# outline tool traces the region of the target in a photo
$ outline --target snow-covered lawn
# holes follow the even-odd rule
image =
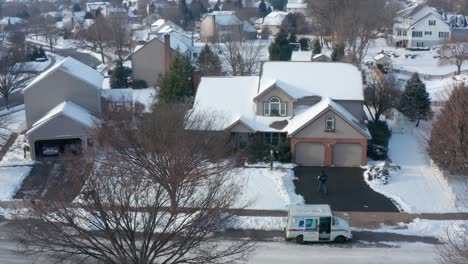
[[[32,168],[28,166],[21,166],[19,167],[0,167],[0,201],[11,200],[16,192],[19,188],[22,182],[29,174]]]
[[[397,202],[403,211],[413,213],[437,213],[465,211],[468,209],[457,204],[457,197],[451,186],[442,173],[431,161],[427,154],[424,136],[427,133],[419,131],[420,128],[415,128],[414,124],[401,117],[397,121],[390,123],[394,131],[399,132],[403,127],[403,134],[395,133],[391,137],[389,145],[389,157],[393,164],[400,166],[401,170],[390,171],[388,184],[384,185],[377,181],[367,181],[371,188]]]
[[[455,65],[440,65],[437,57],[437,49],[432,49],[428,51],[411,51],[401,48],[397,48],[387,45],[386,40],[382,38],[379,38],[370,43],[368,51],[364,61],[373,61],[374,56],[383,51],[391,56],[393,68],[400,69],[413,72],[417,72],[422,74],[441,75],[452,73],[456,71],[457,69]],[[468,63],[464,63],[462,66],[462,70],[468,70]],[[404,56],[408,54],[408,57]]]
[[[257,168],[252,167],[248,168],[240,168],[235,170],[235,175],[244,185],[244,191],[241,196],[239,203],[242,204],[248,203],[248,209],[269,210],[287,210],[289,205],[294,204],[303,204],[304,200],[302,196],[296,194],[294,184],[293,182],[294,176],[293,170],[289,168],[275,168],[273,171],[268,168]]]
[[[31,160],[28,153],[26,160],[24,157],[24,152],[23,148],[24,144],[25,136],[24,134],[20,134],[14,143],[10,148],[3,158],[0,162],[0,167],[7,166],[29,166],[35,164],[34,160]]]

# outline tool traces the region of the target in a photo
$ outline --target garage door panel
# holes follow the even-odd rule
[[[362,146],[359,144],[347,144],[341,143],[343,144],[335,144],[333,147],[333,165],[341,167],[357,167],[361,165],[362,155]]]
[[[324,145],[317,143],[297,143],[295,147],[295,160],[298,165],[305,166],[324,166]]]

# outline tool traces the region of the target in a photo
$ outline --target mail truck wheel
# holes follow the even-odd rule
[[[303,244],[304,242],[303,237],[304,236],[301,235],[297,236],[295,240],[297,244]]]
[[[343,236],[337,236],[334,241],[338,243],[344,243],[346,240],[347,239]]]

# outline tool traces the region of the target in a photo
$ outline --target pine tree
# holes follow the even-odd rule
[[[259,5],[258,12],[259,10],[259,14],[261,17],[265,17],[268,13],[267,7],[265,2],[266,1],[262,0]]]
[[[218,1],[213,8],[213,11],[220,11],[220,5],[221,5],[219,0]]]
[[[271,61],[288,61],[291,59],[292,51],[293,50],[287,37],[287,33],[283,30],[281,28],[279,32],[276,36],[274,41],[270,46],[269,48],[270,58]]]
[[[222,65],[218,55],[213,52],[210,47],[206,44],[200,53],[200,55],[197,61],[198,63],[199,68],[203,76],[219,76],[223,75],[222,69]]]
[[[313,53],[314,55],[319,54],[321,54],[322,50],[322,48],[319,40],[317,38],[314,42]]]
[[[186,56],[176,55],[173,59],[171,65],[169,73],[166,73],[159,83],[160,88],[159,99],[167,103],[180,101],[185,99],[194,95],[193,86],[193,68],[188,57]]]
[[[288,39],[290,43],[297,43],[297,37],[295,33],[294,32],[290,34],[289,39]]]
[[[299,39],[300,46],[302,51],[306,51],[309,50],[309,39],[307,38],[303,38]]]
[[[399,110],[404,114],[412,121],[417,121],[416,126],[417,127],[421,119],[426,119],[432,116],[431,105],[431,101],[428,93],[427,93],[425,84],[422,81],[416,72],[408,81],[405,87],[405,90],[402,95],[400,101]]]
[[[331,55],[332,61],[339,61],[344,57],[345,53],[344,49],[344,45],[339,44],[334,47]]]
[[[126,88],[129,86],[128,79],[128,70],[120,63],[118,63],[116,67],[114,69],[111,76],[110,85],[111,88]]]

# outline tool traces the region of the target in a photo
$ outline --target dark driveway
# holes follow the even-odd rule
[[[363,178],[363,170],[359,168],[307,167],[295,167],[295,176],[299,179],[294,181],[297,193],[303,196],[307,204],[330,204],[333,210],[340,211],[357,211],[380,212],[400,212],[391,200],[381,194],[374,191],[366,184]],[[328,195],[323,195],[318,192],[319,183],[317,178],[323,168],[328,175]]]

